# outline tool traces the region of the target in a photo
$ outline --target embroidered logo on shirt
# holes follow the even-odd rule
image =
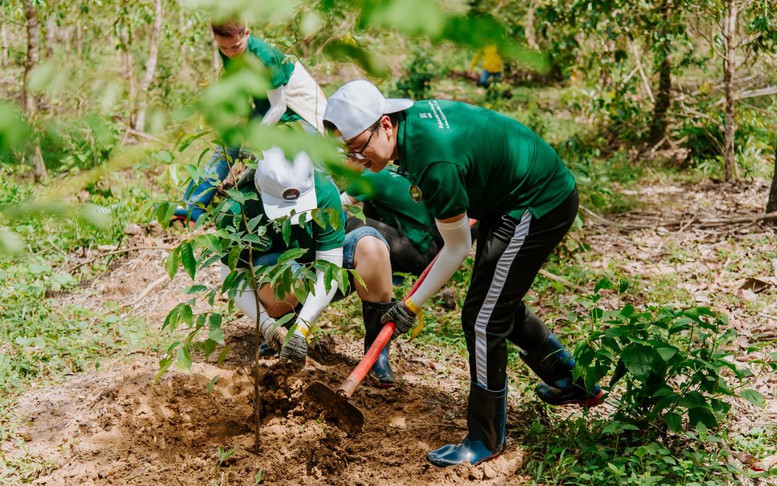
[[[423,194],[421,189],[417,186],[412,184],[409,188],[409,193],[413,201],[417,203],[421,202],[423,198]]]

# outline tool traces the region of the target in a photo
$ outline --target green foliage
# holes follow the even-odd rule
[[[580,418],[563,421],[537,419],[533,422],[523,442],[530,457],[521,470],[530,475],[537,484],[545,483],[590,485],[611,484],[645,485],[652,484],[725,484],[736,482],[741,473],[731,465],[728,453],[717,445],[719,438],[706,434],[701,435],[691,432],[679,437],[661,438],[651,437],[639,430],[632,424],[610,419],[598,419],[586,420]],[[699,440],[708,442],[703,448],[696,445]]]
[[[604,278],[596,287],[591,299],[590,324],[585,333],[587,339],[578,344],[575,354],[577,362],[576,373],[586,369],[586,381],[590,386],[612,373],[608,390],[618,390],[619,404],[615,417],[642,429],[653,427],[678,433],[692,427],[702,432],[718,427],[730,409],[730,404],[722,398],[736,395],[736,388],[732,388],[726,380],[741,380],[750,375],[749,370],[737,368],[730,359],[732,354],[726,346],[737,336],[733,329],[727,329],[727,320],[704,306],[680,311],[669,308],[651,308],[641,313],[628,303],[618,310],[605,310],[596,306],[601,296],[600,289],[616,290],[620,297],[628,288],[628,281],[620,281],[617,286]],[[746,389],[741,396],[754,403],[761,400],[756,392]]]
[[[230,350],[225,344],[222,326],[228,316],[216,306],[215,297],[220,293],[230,298],[230,306],[237,293],[248,292],[258,299],[258,295],[253,290],[269,284],[278,298],[294,295],[301,303],[313,289],[319,271],[325,276],[325,291],[330,292],[333,281],[345,294],[350,284],[349,277],[360,278],[352,271],[346,270],[325,261],[310,261],[311,249],[291,247],[281,254],[276,265],[254,265],[270,229],[281,233],[286,244],[290,245],[294,214],[268,222],[262,217],[248,218],[245,205],[260,200],[256,190],[248,188],[243,190],[231,189],[227,191],[227,197],[215,206],[204,208],[205,212],[198,220],[198,226],[214,220],[217,231],[198,235],[183,241],[172,250],[164,265],[170,277],[174,278],[180,268],[196,282],[198,272],[220,261],[227,267],[228,271],[221,284],[212,287],[195,283],[186,293],[196,296],[178,304],[166,317],[162,330],[174,335],[181,325],[185,328],[185,338],[170,344],[160,363],[158,378],[171,366],[190,372],[192,362],[191,353],[195,350],[203,351],[207,360],[219,347],[218,364],[222,362]],[[331,208],[325,209],[317,208],[306,213],[310,221],[295,224],[317,226],[321,228],[339,228],[341,221],[341,211]],[[174,204],[163,203],[154,211],[160,224],[169,224]],[[210,309],[199,314],[195,311],[198,300],[206,300]],[[276,326],[284,325],[294,317],[292,313],[277,321]],[[200,134],[183,141],[184,148]]]
[[[0,162],[7,160],[9,156],[21,147],[29,133],[30,129],[25,119],[13,104],[6,102],[0,102]]]
[[[401,97],[405,97],[416,100],[420,100],[429,98],[432,80],[435,76],[439,76],[441,69],[429,55],[428,50],[421,48],[417,48],[403,67],[405,74],[395,84],[394,96]]]
[[[115,223],[108,232],[74,221],[63,222],[60,217],[35,212],[27,217],[3,221],[29,252],[16,257],[0,256],[0,279],[4,285],[0,297],[0,364],[0,394],[11,397],[37,381],[54,379],[64,374],[75,373],[98,366],[101,359],[113,355],[117,349],[132,349],[151,335],[148,325],[139,319],[126,316],[116,302],[108,302],[100,309],[88,308],[83,305],[61,303],[62,296],[74,291],[79,283],[78,274],[69,272],[62,266],[70,261],[69,255],[79,248],[116,243],[116,234],[121,234],[121,224]],[[17,174],[5,166],[0,171],[0,203],[17,207],[36,195],[34,187],[19,183]],[[125,219],[133,202],[129,200],[112,210],[117,219]],[[117,203],[114,196],[95,196],[95,201],[107,205]],[[86,271],[104,270],[104,262],[98,261],[87,267]]]
[[[681,310],[655,306],[641,312],[624,301],[631,285],[627,280],[613,282],[602,278],[587,302],[588,316],[579,319],[581,339],[575,349],[575,375],[585,370],[585,380],[589,386],[609,376],[607,401],[616,406],[614,413],[574,415],[566,420],[540,415],[523,434],[521,442],[530,457],[522,469],[538,483],[589,484],[717,484],[735,482],[742,473],[734,467],[724,442],[726,432],[722,425],[730,409],[730,401],[738,396],[760,407],[764,398],[757,392],[743,387],[750,371],[735,367],[729,348],[735,334],[724,318],[703,307]],[[619,303],[611,311],[600,307],[602,292],[615,292]]]

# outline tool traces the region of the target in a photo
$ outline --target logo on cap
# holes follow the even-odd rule
[[[293,201],[297,200],[300,196],[300,192],[298,189],[294,188],[289,188],[284,191],[282,195],[282,198],[287,201]]]

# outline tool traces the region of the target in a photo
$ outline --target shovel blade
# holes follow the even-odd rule
[[[325,409],[326,415],[337,419],[343,429],[350,433],[357,434],[361,432],[364,424],[364,416],[361,410],[351,403],[348,398],[335,391],[320,381],[316,381],[309,386],[306,391],[306,395]]]

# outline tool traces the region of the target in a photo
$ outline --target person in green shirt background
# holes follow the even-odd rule
[[[583,377],[573,378],[574,359],[543,322],[522,301],[545,260],[560,242],[577,216],[578,196],[574,178],[551,147],[518,121],[489,110],[456,101],[386,99],[373,84],[359,79],[343,86],[330,97],[324,117],[325,126],[344,141],[348,155],[367,170],[379,173],[391,161],[398,161],[400,173],[408,175],[416,200],[422,200],[435,219],[444,244],[426,278],[413,293],[397,303],[381,318],[395,323],[398,334],[410,330],[424,303],[450,278],[470,251],[469,217],[479,220],[478,242],[471,280],[461,315],[462,326],[468,349],[471,381],[467,410],[468,435],[460,443],[448,444],[426,455],[434,465],[445,466],[468,462],[474,465],[499,455],[506,448],[507,340],[520,347],[522,360],[542,379],[535,391],[542,400],[552,405],[575,404],[590,406],[600,403],[604,394],[597,384],[590,390],[585,387]]]
[[[229,21],[219,24],[213,24],[212,29],[225,70],[229,70],[235,60],[245,55],[249,55],[259,60],[265,69],[272,89],[268,90],[265,97],[254,97],[252,117],[261,119],[262,124],[270,126],[277,124],[297,124],[308,133],[323,133],[323,115],[326,105],[326,98],[322,90],[299,61],[295,62],[276,48],[252,35],[246,24],[240,21]],[[195,222],[204,212],[201,206],[209,205],[215,194],[215,184],[226,179],[230,170],[230,165],[240,158],[240,147],[217,148],[206,166],[206,177],[190,183],[184,193],[183,204],[176,209],[173,220]]]
[[[396,172],[393,167],[377,173],[363,171],[341,194],[341,202],[345,205],[361,204],[366,221],[353,217],[349,218],[346,223],[346,233],[366,225],[377,229],[389,243],[392,271],[420,275],[429,264],[442,246],[442,238],[434,225],[434,218],[423,203],[414,201],[409,193],[410,181]]]
[[[338,289],[335,281],[331,281],[331,290],[327,292],[324,272],[316,271],[317,278],[313,291],[307,295],[301,308],[297,299],[293,293],[278,300],[271,285],[264,285],[259,291],[260,304],[258,310],[253,290],[244,288],[236,294],[235,303],[246,316],[256,322],[258,318],[265,342],[281,352],[279,357],[303,364],[307,355],[307,345],[311,326],[330,302],[355,289],[362,302],[363,317],[367,335],[373,329],[382,327],[380,317],[394,304],[388,244],[376,229],[367,227],[345,234],[345,220],[338,189],[329,177],[315,170],[309,157],[302,151],[289,162],[280,148],[273,148],[263,152],[254,175],[253,184],[246,184],[239,191],[258,195],[259,199],[247,199],[241,204],[233,199],[226,212],[216,215],[216,226],[221,229],[233,228],[239,231],[246,231],[245,221],[262,216],[261,224],[290,215],[293,209],[291,233],[287,244],[280,230],[271,225],[266,225],[266,232],[251,248],[252,263],[247,248],[241,252],[238,265],[243,268],[253,265],[275,265],[283,252],[292,248],[309,250],[295,262],[303,264],[324,260],[347,269],[354,269],[364,282],[352,281],[348,289]],[[389,364],[387,347],[372,368],[381,387],[394,386],[395,376]],[[285,345],[277,339],[275,320],[291,312],[297,312],[296,329]],[[328,223],[323,229],[311,219],[309,212],[315,208],[334,209],[340,214],[340,224],[335,227]],[[229,276],[229,267],[222,265],[222,278]]]

